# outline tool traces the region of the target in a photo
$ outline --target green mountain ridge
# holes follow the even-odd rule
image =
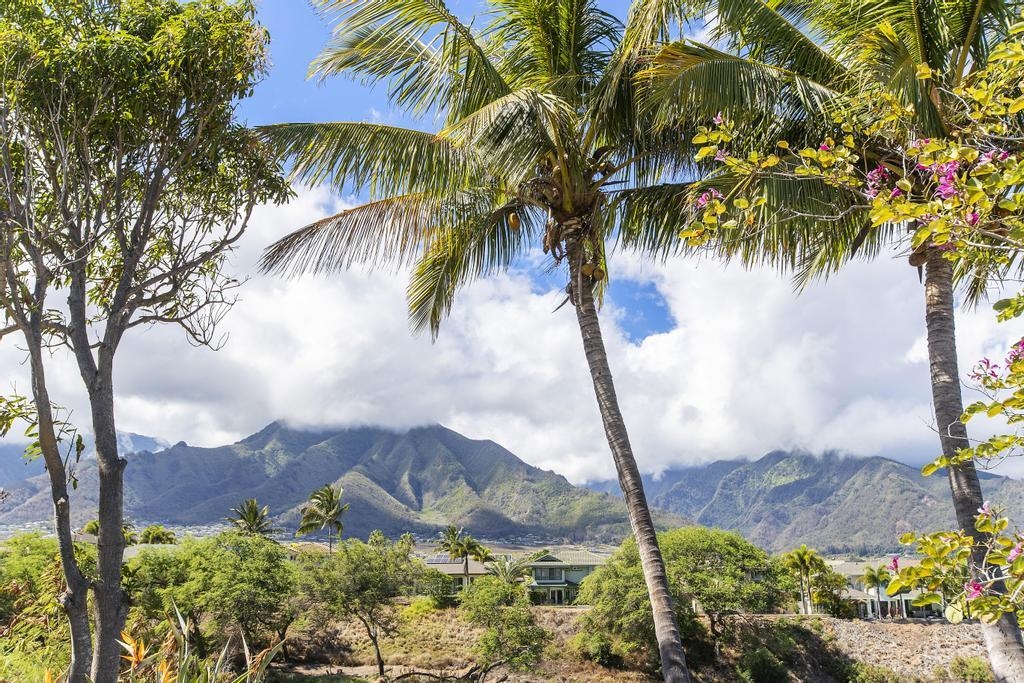
[[[732,460],[669,470],[658,477],[645,477],[645,487],[650,503],[706,525],[739,532],[753,542],[773,551],[785,551],[804,543],[826,553],[849,553],[866,554],[899,550],[898,536],[908,531],[934,531],[955,526],[950,493],[946,477],[941,472],[925,478],[917,468],[884,457],[860,457],[830,453],[815,455],[805,452],[772,451],[756,461]],[[983,490],[993,504],[1006,507],[1013,518],[1019,519],[1024,509],[1024,482],[989,473],[981,473]],[[614,492],[614,482],[599,482],[589,485],[592,489]]]
[[[301,506],[311,491],[328,483],[343,486],[350,509],[344,519],[345,535],[364,537],[376,528],[393,535],[407,532],[430,535],[449,523],[485,538],[525,538],[562,540],[617,541],[630,532],[623,502],[613,496],[574,486],[560,475],[531,466],[494,442],[471,440],[441,426],[419,427],[400,433],[372,427],[306,431],[275,423],[233,445],[202,449],[181,443],[156,453],[145,451],[131,455],[125,472],[127,516],[137,522],[182,525],[217,525],[242,499],[253,498],[266,505],[282,529],[295,528]],[[46,475],[31,478],[10,487],[11,497],[0,506],[0,524],[12,525],[49,519],[51,511]],[[96,514],[96,474],[94,461],[84,460],[78,469],[79,488],[71,495],[74,522],[79,525]],[[685,522],[675,514],[658,512],[655,517],[663,528]]]

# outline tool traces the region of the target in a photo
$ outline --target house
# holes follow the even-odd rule
[[[423,558],[428,567],[448,576],[452,582],[452,590],[453,594],[460,592],[463,588],[466,580],[466,565],[462,559],[452,559],[448,554],[433,554]],[[468,562],[468,574],[469,584],[488,573],[486,566],[482,563],[470,558]]]
[[[933,604],[919,607],[912,604],[914,600],[920,596],[922,592],[915,590],[906,591],[894,596],[888,596],[884,586],[880,591],[875,587],[868,587],[864,581],[864,575],[868,567],[885,566],[892,558],[880,558],[873,561],[855,561],[827,560],[826,562],[832,569],[846,578],[848,585],[843,597],[854,603],[859,618],[924,618],[943,615],[943,606]],[[901,566],[911,566],[917,564],[920,560],[909,558],[900,558]]]
[[[533,557],[528,565],[532,573],[527,587],[532,601],[537,604],[546,604],[561,605],[574,603],[582,580],[608,561],[608,556],[584,549],[558,549],[546,551]]]

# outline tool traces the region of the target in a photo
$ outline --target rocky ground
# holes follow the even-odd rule
[[[723,683],[740,680],[738,672],[744,649],[750,650],[752,643],[764,642],[776,651],[794,683],[840,683],[853,680],[858,683],[951,682],[970,680],[951,672],[950,668],[956,658],[983,659],[985,655],[980,625],[913,621],[844,621],[827,617],[745,616],[736,618],[736,632],[744,634],[733,643],[722,647],[717,660],[695,663],[695,678],[702,683]],[[391,677],[416,669],[449,674],[470,668],[476,631],[462,623],[455,610],[444,610],[408,621],[400,635],[388,641],[383,649]],[[640,672],[604,668],[578,657],[568,643],[576,631],[581,608],[534,608],[538,623],[553,635],[542,662],[535,669],[524,673],[500,672],[494,679],[520,683],[539,683],[543,681],[601,683],[651,681],[651,677]],[[298,681],[340,681],[341,674],[375,682],[376,672],[368,645],[355,626],[342,626],[329,635],[330,641],[346,643],[335,651],[335,661],[290,668],[291,673],[304,676],[286,679]],[[781,641],[788,641],[781,650],[777,647],[781,633]]]

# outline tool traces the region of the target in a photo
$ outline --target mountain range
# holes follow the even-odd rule
[[[868,554],[898,550],[897,537],[908,531],[934,531],[955,527],[950,491],[946,476],[941,471],[929,477],[922,476],[919,469],[884,457],[855,457],[829,453],[819,456],[804,452],[774,451],[755,461],[731,460],[669,470],[656,477],[645,477],[645,488],[650,504],[676,513],[704,525],[736,531],[758,545],[774,551],[788,550],[805,543],[825,553]],[[1024,482],[981,471],[982,491],[993,504],[1006,507],[1012,518],[1019,520],[1024,512]],[[617,492],[617,482],[598,482],[588,485],[595,490]]]
[[[279,526],[287,530],[296,527],[300,508],[312,491],[326,484],[341,485],[350,508],[343,519],[347,536],[366,537],[374,528],[395,535],[408,531],[427,536],[452,523],[484,538],[527,538],[562,540],[618,541],[629,532],[624,503],[612,495],[573,486],[563,476],[531,466],[492,441],[471,440],[441,426],[422,427],[399,433],[372,427],[310,431],[293,429],[275,422],[259,432],[235,444],[214,448],[199,448],[180,443],[156,452],[145,450],[127,456],[125,503],[127,516],[139,523],[157,522],[174,525],[207,525],[221,523],[232,508],[248,497],[267,505]],[[0,524],[14,525],[48,519],[52,512],[45,473],[8,486],[11,497],[0,505]],[[96,463],[85,457],[77,469],[78,487],[72,494],[73,522],[80,524],[96,515]],[[673,513],[659,512],[656,520],[664,528],[685,522]]]
[[[486,539],[618,541],[630,531],[616,481],[601,481],[577,488],[560,475],[531,466],[493,441],[471,439],[438,425],[398,432],[372,427],[304,431],[275,423],[234,444],[213,448],[173,445],[132,434],[121,436],[122,453],[130,453],[125,471],[127,516],[136,522],[191,526],[221,525],[232,507],[250,497],[267,506],[281,530],[295,529],[301,507],[311,491],[327,483],[343,486],[350,508],[344,518],[346,536],[364,537],[375,528],[393,535],[409,531],[425,537],[452,523]],[[825,553],[868,554],[898,549],[897,537],[908,530],[931,531],[954,526],[948,485],[942,473],[924,478],[917,468],[885,458],[775,451],[755,460],[728,460],[671,469],[644,481],[658,526],[667,527],[693,522],[738,532],[767,550],[784,551],[805,543]],[[0,444],[0,483],[11,495],[0,504],[0,525],[21,525],[50,519],[51,506],[47,479],[39,460],[24,464],[18,446]],[[88,450],[75,472],[80,485],[72,494],[73,521],[79,525],[96,515],[96,465]],[[982,472],[982,484],[987,498],[1019,520],[1024,512],[1024,482]]]

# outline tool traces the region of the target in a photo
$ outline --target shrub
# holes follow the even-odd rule
[[[867,664],[860,662],[854,662],[849,666],[847,674],[847,679],[849,683],[900,683],[903,679],[897,674],[888,668]]]
[[[987,661],[979,657],[970,657],[958,656],[952,660],[949,666],[949,672],[953,680],[960,681],[967,683],[993,683],[995,679],[994,675]]]
[[[788,683],[790,677],[786,668],[782,663],[770,650],[762,646],[750,652],[746,653],[741,657],[737,672],[739,679],[745,683]]]

